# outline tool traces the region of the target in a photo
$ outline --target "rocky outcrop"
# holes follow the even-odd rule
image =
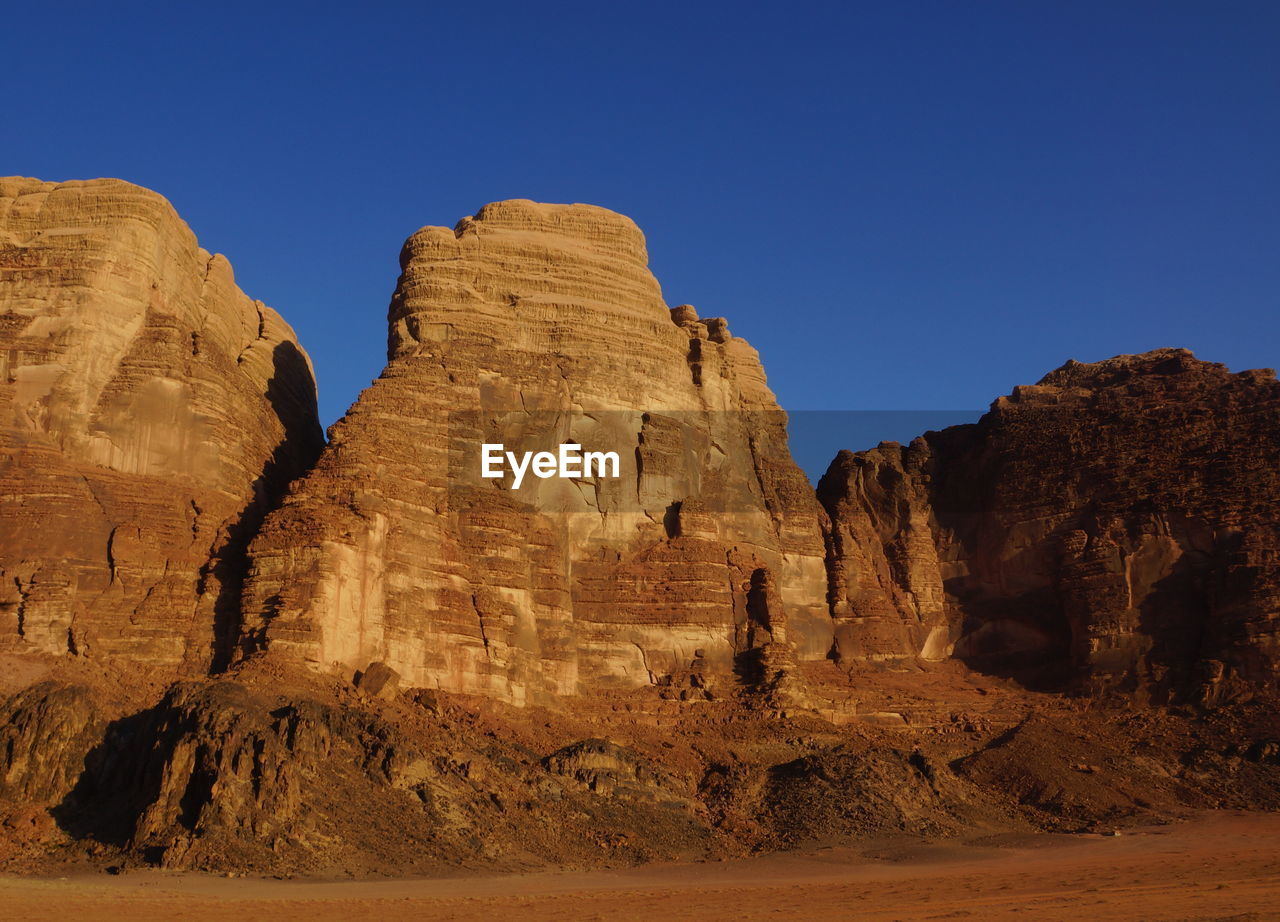
[[[642,758],[632,750],[603,739],[587,739],[566,746],[543,759],[541,764],[551,774],[570,779],[595,794],[612,796],[625,800],[654,803],[692,810],[697,808],[688,798],[680,795],[678,783],[666,772]]]
[[[399,672],[407,686],[484,693],[516,702],[665,683],[700,660],[700,670],[731,676],[754,624],[769,624],[801,660],[825,657],[833,637],[825,600],[821,510],[786,449],[784,417],[767,387],[757,353],[719,319],[701,320],[689,306],[668,309],[647,266],[644,238],[631,220],[597,207],[510,201],[491,204],[453,229],[426,227],[409,238],[401,257],[402,273],[390,307],[389,362],[384,372],[331,431],[331,442],[315,468],[271,517],[254,543],[244,609],[244,648],[351,674],[376,660]],[[564,442],[619,455],[618,475],[494,480],[481,476],[481,444],[501,444],[511,451],[555,450]],[[766,599],[751,587],[767,579],[777,589]]]
[[[0,706],[0,800],[54,805],[72,791],[84,769],[86,757],[101,739],[106,723],[90,691],[83,686],[44,681],[27,687]]]
[[[171,867],[216,867],[231,852],[240,865],[260,868],[286,866],[329,848],[333,859],[348,847],[373,856],[386,849],[377,830],[351,821],[354,813],[395,812],[401,835],[424,837],[429,826],[421,810],[394,809],[409,801],[396,788],[406,786],[405,773],[422,756],[399,739],[393,729],[372,714],[335,708],[307,698],[281,698],[258,694],[241,683],[226,680],[175,684],[155,707],[112,723],[73,791],[55,811],[66,828],[99,842],[123,845],[149,861]],[[338,827],[351,844],[335,841]]]
[[[880,837],[1041,828],[1073,830],[1168,818],[1185,808],[1279,806],[1280,386],[1269,371],[1234,374],[1175,349],[1062,368],[996,402],[980,423],[836,458],[815,495],[787,452],[786,427],[754,351],[719,320],[664,303],[636,226],[603,208],[499,202],[450,229],[424,228],[407,241],[390,315],[388,366],[321,446],[310,366],[281,319],[236,289],[226,262],[203,251],[163,198],[118,181],[55,184],[0,179],[0,680],[0,853],[5,871],[140,865],[322,876],[623,865]],[[617,455],[617,465],[559,477],[484,473],[482,446],[557,453],[565,443]],[[1040,688],[1119,697],[1119,709],[1038,694],[960,664]],[[1221,707],[1134,708],[1133,701]]]
[[[857,455],[841,453],[818,488],[833,523],[828,536],[834,610],[841,621],[839,652],[850,661],[874,655],[932,657],[945,646],[971,666],[1013,674],[1032,684],[1162,701],[1183,697],[1204,702],[1275,685],[1280,677],[1280,390],[1272,371],[1231,372],[1181,350],[1162,350],[1090,364],[1072,362],[999,400],[978,424],[928,434],[905,448],[891,444]]]
[[[835,653],[843,661],[900,663],[912,659],[941,660],[950,655],[952,647],[946,615],[941,563],[934,538],[927,466],[930,456],[927,443],[920,439],[906,450],[892,442],[857,454],[842,450],[819,485],[819,496],[831,517],[828,532],[829,601],[836,626]]]
[[[410,702],[374,704],[337,683],[295,684],[288,675],[273,674],[176,682],[155,705],[104,724],[86,690],[46,683],[0,706],[20,724],[0,753],[0,864],[12,867],[72,852],[118,867],[157,865],[165,868],[328,876],[428,873],[463,867],[528,867],[530,862],[620,863],[703,854],[712,839],[701,806],[682,791],[678,779],[620,746],[609,752],[586,745],[565,747],[541,761],[529,748],[474,727],[475,714]],[[45,754],[26,747],[33,721],[43,720]],[[37,766],[51,770],[49,784],[34,784]],[[5,824],[18,824],[23,835],[6,831]]]
[[[978,826],[991,819],[982,806],[981,794],[960,782],[945,763],[918,750],[870,745],[861,741],[861,745],[844,745],[822,748],[788,762],[771,766],[764,778],[757,812],[780,844],[791,846],[814,841],[829,841],[839,837],[900,834],[947,835],[966,827]]]
[[[238,608],[244,544],[265,509],[292,478],[310,465],[321,444],[311,367],[288,325],[272,310],[239,292],[226,259],[200,249],[193,234],[161,196],[118,180],[56,183],[0,178],[0,650],[100,656],[202,670],[225,659]]]

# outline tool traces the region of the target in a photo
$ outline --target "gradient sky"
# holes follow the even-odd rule
[[[2,172],[56,180],[116,175],[167,195],[207,248],[229,256],[242,289],[283,312],[316,362],[323,421],[336,419],[385,363],[385,314],[404,237],[424,224],[450,225],[489,201],[512,197],[597,203],[631,215],[647,233],[652,264],[670,304],[692,302],[703,316],[723,315],[762,352],[771,383],[786,409],[973,409],[1073,358],[1083,360],[1176,345],[1236,369],[1280,364],[1280,2],[1074,2],[685,3],[232,4],[29,4],[5,8]],[[876,439],[833,432],[831,452]]]

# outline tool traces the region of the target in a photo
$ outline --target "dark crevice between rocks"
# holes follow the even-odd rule
[[[225,672],[235,658],[240,641],[242,593],[249,566],[248,548],[268,514],[278,507],[292,484],[313,470],[326,443],[317,418],[315,385],[310,366],[304,354],[291,341],[277,344],[273,352],[273,374],[267,385],[266,396],[275,414],[284,424],[284,435],[253,484],[254,498],[239,517],[228,527],[226,538],[202,573],[201,592],[210,577],[216,581],[217,593],[213,607],[213,636],[209,672],[215,674]]]

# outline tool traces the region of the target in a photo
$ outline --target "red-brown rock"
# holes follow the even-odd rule
[[[1280,667],[1280,390],[1272,371],[1231,372],[1181,350],[1162,350],[1090,364],[1072,362],[995,403],[979,424],[928,434],[907,448],[894,445],[838,457],[818,488],[833,521],[829,537],[837,618],[862,624],[842,629],[841,653],[855,660],[879,652],[906,657],[933,654],[943,633],[959,658],[979,668],[1011,672],[1034,684],[1165,700],[1183,695],[1208,702],[1236,692],[1276,685]]]
[[[206,252],[163,197],[119,180],[55,183],[0,178],[0,648],[11,652],[92,655],[202,671],[226,655],[237,612],[244,543],[273,497],[312,461],[321,444],[310,365],[289,328],[273,310],[239,292],[226,259]]]

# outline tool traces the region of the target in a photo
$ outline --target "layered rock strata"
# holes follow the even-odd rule
[[[699,662],[706,671],[728,676],[753,646],[749,633],[781,634],[800,659],[827,656],[833,637],[826,605],[820,506],[786,450],[785,420],[765,382],[758,354],[719,319],[701,320],[688,305],[669,310],[648,267],[644,237],[629,219],[597,207],[510,201],[491,204],[453,229],[427,226],[408,239],[401,256],[402,273],[390,307],[389,360],[385,371],[332,429],[330,446],[254,542],[244,610],[244,648],[348,672],[383,661],[410,685],[484,693],[515,701],[661,683]],[[501,443],[509,450],[554,450],[564,442],[619,455],[619,475],[494,480],[481,476],[481,445]],[[767,582],[777,590],[768,595],[752,588]]]
[[[1090,364],[1072,362],[997,401],[978,424],[930,433],[906,447],[887,443],[870,452],[840,454],[818,487],[832,521],[828,540],[839,653],[853,663],[871,657],[956,656],[975,667],[1009,672],[1038,685],[1164,701],[1186,697],[1207,702],[1259,687],[1276,687],[1280,660],[1280,386],[1269,369],[1232,373],[1172,348]]]
[[[0,650],[117,657],[202,671],[226,657],[236,618],[244,541],[274,496],[312,462],[321,444],[311,369],[290,328],[275,312],[239,291],[226,258],[206,252],[164,198],[119,180],[56,183],[0,178]]]

